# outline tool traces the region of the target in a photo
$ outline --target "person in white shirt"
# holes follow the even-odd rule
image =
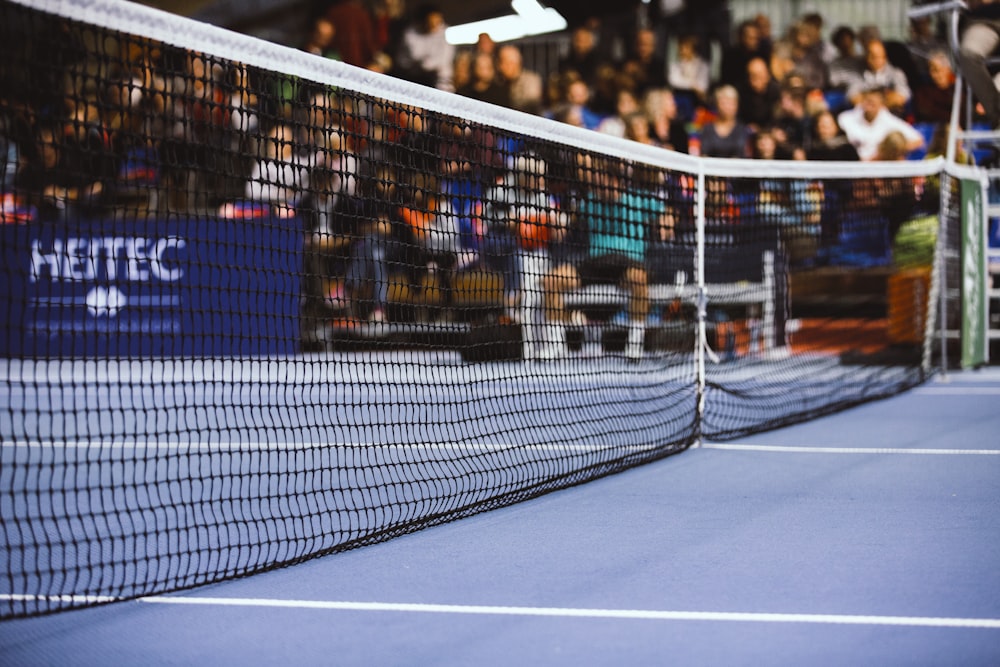
[[[677,59],[669,65],[668,82],[671,88],[677,90],[692,91],[700,101],[705,102],[710,84],[710,67],[706,60],[698,54],[698,45],[697,38],[693,36],[685,36],[679,39],[677,50]]]
[[[245,187],[245,198],[252,201],[269,204],[280,209],[293,209],[309,186],[310,173],[317,163],[317,156],[313,153],[300,152],[295,150],[293,127],[286,123],[278,123],[268,132],[263,145],[260,158],[256,161]]]
[[[879,144],[891,133],[898,130],[906,140],[905,147],[908,153],[923,146],[924,140],[920,132],[904,120],[895,115],[886,107],[884,90],[879,87],[873,87],[863,91],[856,106],[841,113],[837,119],[848,140],[856,149],[861,160],[871,161],[877,159]]]
[[[455,47],[446,41],[445,34],[447,26],[440,10],[432,5],[425,5],[418,10],[413,24],[404,31],[396,59],[397,70],[395,72],[398,76],[450,92],[454,92],[454,71]]]

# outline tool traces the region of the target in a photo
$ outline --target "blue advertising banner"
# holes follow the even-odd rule
[[[0,323],[0,357],[286,355],[296,352],[299,333],[301,226],[299,219],[266,216],[250,219],[175,217],[164,220],[85,220],[0,226],[0,289],[3,302]]]

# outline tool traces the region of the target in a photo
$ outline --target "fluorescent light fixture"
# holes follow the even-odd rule
[[[511,4],[515,14],[453,26],[446,29],[446,40],[453,45],[472,44],[476,43],[480,34],[487,33],[495,42],[504,42],[528,36],[560,31],[566,29],[567,23],[564,17],[555,9],[542,7],[536,0],[512,0]]]

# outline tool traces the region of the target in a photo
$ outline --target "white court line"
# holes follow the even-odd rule
[[[749,612],[723,612],[535,607],[335,601],[311,600],[291,600],[266,598],[187,597],[177,596],[151,596],[136,599],[139,603],[187,606],[204,606],[300,609],[334,611],[387,612],[422,614],[489,615],[537,617],[678,621],[738,622],[759,623],[853,625],[918,627],[1000,629],[1000,619],[979,618],[785,613]],[[0,600],[26,602],[60,602],[91,604],[120,601],[120,597],[69,595],[48,596],[0,594]]]
[[[887,626],[909,626],[951,628],[975,628],[1000,629],[1000,619],[853,615],[681,611],[529,607],[362,602],[266,599],[254,598],[219,598],[158,596],[138,599],[143,603],[208,606],[252,607],[374,612],[395,612],[425,614],[490,615],[541,617],[677,621],[726,621],[733,622],[837,624]]]
[[[762,445],[721,443],[701,443],[700,448],[717,450],[792,453],[843,454],[900,455],[956,456],[1000,456],[1000,450],[992,449],[952,449],[910,448],[879,448],[807,446]]]
[[[1000,387],[961,386],[951,385],[949,386],[943,385],[920,387],[913,390],[914,394],[927,395],[956,395],[960,396],[985,395],[989,396],[994,395],[1000,395]]]

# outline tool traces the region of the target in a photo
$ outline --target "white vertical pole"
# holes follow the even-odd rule
[[[701,427],[703,423],[705,412],[706,377],[705,370],[705,346],[707,341],[706,322],[705,265],[706,244],[705,231],[706,190],[705,183],[704,162],[699,162],[696,192],[696,257],[695,276],[697,287],[697,330],[695,338],[695,358],[697,378],[697,406],[698,444],[701,439]]]
[[[932,269],[931,292],[928,301],[928,316],[925,327],[925,336],[922,368],[925,374],[930,374],[932,366],[931,361],[933,342],[933,333],[936,327],[940,345],[942,381],[946,381],[948,372],[947,353],[947,274],[948,236],[947,232],[952,184],[952,177],[946,167],[939,176],[940,190],[940,205],[938,231]]]
[[[772,350],[776,340],[776,311],[777,305],[776,301],[775,254],[773,250],[765,250],[762,255],[763,267],[763,286],[766,297],[763,306],[763,323],[760,346],[761,351],[766,355]]]

